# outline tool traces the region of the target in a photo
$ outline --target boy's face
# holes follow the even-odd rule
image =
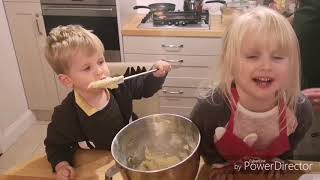
[[[90,89],[90,90],[87,88],[90,83],[94,81],[100,80],[110,76],[110,74],[109,70],[102,53],[96,52],[89,56],[83,51],[79,50],[71,60],[68,73],[65,75],[68,76],[70,82],[68,86],[73,88],[79,91],[86,92],[91,91],[95,91],[95,89]]]
[[[249,33],[247,32],[245,37],[244,37],[242,46],[240,52],[240,56],[235,58],[237,59],[233,67],[233,74],[237,87],[241,91],[243,95],[250,99],[260,100],[266,101],[275,100],[275,95],[278,90],[283,89],[283,90],[287,89],[288,84],[290,80],[289,71],[289,61],[288,54],[282,50],[278,47],[276,42],[267,43],[266,38],[260,37],[254,33]]]

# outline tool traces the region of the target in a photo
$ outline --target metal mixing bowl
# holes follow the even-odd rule
[[[156,114],[141,118],[123,128],[115,137],[112,143],[111,150],[112,155],[115,160],[121,167],[129,179],[136,180],[194,180],[197,174],[200,160],[198,151],[197,150],[200,143],[200,133],[196,126],[187,118],[173,114]],[[168,167],[164,167],[152,169],[145,169],[141,170],[141,163],[144,163],[151,156],[156,154],[159,157],[171,157],[178,158],[178,162],[168,165]]]

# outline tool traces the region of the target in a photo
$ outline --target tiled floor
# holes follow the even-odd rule
[[[47,124],[48,126],[49,121],[38,121],[32,125],[17,142],[10,147],[1,157],[0,155],[0,174],[14,167],[19,164],[28,160],[37,155],[39,155],[45,153],[43,141],[46,136]]]

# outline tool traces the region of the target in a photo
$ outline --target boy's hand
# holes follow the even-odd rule
[[[162,60],[158,61],[154,64],[154,68],[158,69],[157,71],[153,72],[153,75],[156,77],[162,77],[166,75],[171,69],[171,65],[168,63],[164,61],[160,61]]]
[[[71,180],[75,179],[75,174],[74,169],[70,166],[68,162],[64,161],[63,161],[59,163],[58,163],[55,168],[56,172],[56,180]]]

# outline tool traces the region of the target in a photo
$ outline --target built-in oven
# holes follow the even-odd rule
[[[60,25],[78,24],[82,26],[87,29],[92,30],[94,34],[96,34],[102,42],[105,48],[106,61],[117,62],[121,61],[118,28],[116,8],[116,4],[115,0],[41,0],[41,6],[46,30],[47,34],[51,29]]]

